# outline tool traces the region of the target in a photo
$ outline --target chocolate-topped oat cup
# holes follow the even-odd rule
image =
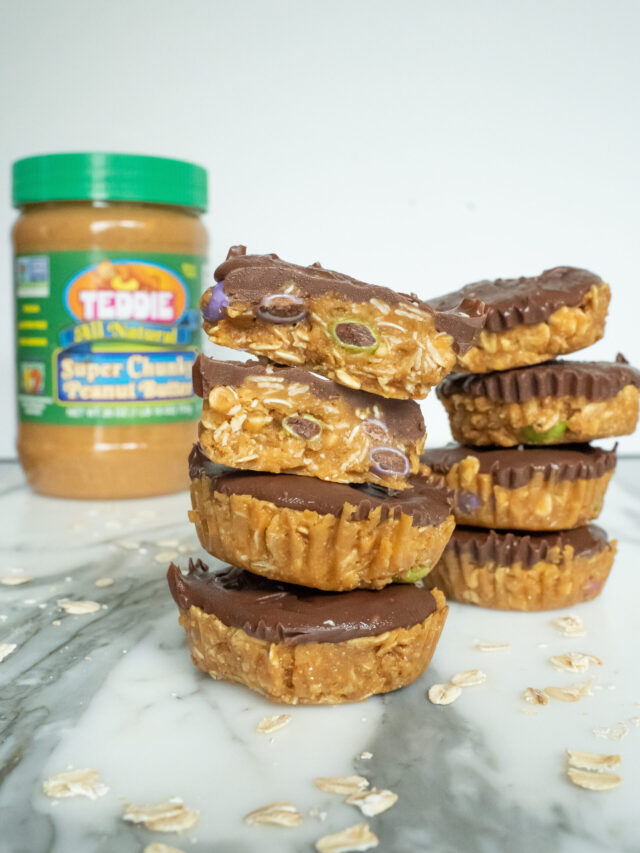
[[[204,548],[215,557],[271,579],[319,589],[339,591],[358,587],[379,589],[394,581],[415,582],[426,575],[436,564],[453,530],[452,495],[444,485],[417,475],[408,477],[408,488],[399,491],[368,484],[357,485],[333,483],[310,477],[233,470],[215,467],[196,445],[190,456],[192,510],[189,514]]]
[[[295,704],[334,704],[356,701],[405,686],[420,676],[431,660],[448,612],[442,592],[422,586],[392,585],[378,591],[360,590],[338,593],[320,592],[303,587],[271,581],[230,566],[217,573],[210,572],[204,564],[191,562],[186,576],[173,563],[167,572],[170,591],[180,611],[179,620],[187,633],[194,665],[213,677],[243,684],[274,701]]]
[[[483,303],[485,311],[484,326],[476,342],[465,352],[459,353],[455,369],[459,372],[482,373],[540,363],[587,347],[602,337],[610,298],[610,287],[596,275],[586,270],[570,267],[556,267],[534,277],[475,282],[429,303],[437,310],[446,310],[464,299]]]
[[[533,611],[563,608],[593,599],[599,595],[609,574],[616,551],[616,543],[598,526],[592,524],[566,531],[528,533],[489,530],[471,527],[457,526],[431,578],[450,600],[488,608],[506,610]]]
[[[420,399],[453,368],[457,356],[468,349],[479,333],[483,322],[482,306],[475,300],[450,300],[445,309],[437,310],[416,297],[359,281],[347,275],[323,268],[318,262],[306,267],[282,261],[277,255],[247,255],[245,246],[234,246],[229,250],[228,259],[215,270],[216,285],[206,291],[201,300],[205,331],[214,343],[264,356],[277,363],[308,368],[349,388],[366,391],[388,398]]]
[[[217,361],[200,355],[194,364],[193,381],[196,394],[204,399],[198,441],[206,456],[216,463],[238,468],[274,473],[287,473],[345,483],[369,482],[397,489],[407,488],[406,475],[417,472],[425,438],[425,427],[419,405],[413,401],[387,399],[345,387],[301,368],[277,366],[256,361]]]
[[[437,393],[448,414],[454,440],[467,445],[512,447],[521,444],[537,445],[574,443],[631,434],[637,426],[640,373],[619,354],[614,362],[551,361],[544,364],[485,374],[451,374],[439,385]]]
[[[457,523],[492,528],[542,531],[568,529],[581,526],[597,518],[602,508],[605,493],[616,466],[616,451],[578,444],[547,447],[475,448],[452,444],[445,447],[427,449],[420,458],[435,477],[439,477],[455,495],[454,512]]]

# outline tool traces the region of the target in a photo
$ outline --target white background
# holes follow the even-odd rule
[[[610,359],[619,349],[640,365],[639,225],[640,131],[640,2],[636,0],[309,0],[0,0],[0,200],[0,271],[0,456],[14,456],[13,321],[9,232],[14,215],[10,207],[10,162],[24,155],[71,150],[116,150],[189,158],[208,167],[211,187],[211,260],[218,263],[231,243],[244,242],[252,252],[275,251],[286,259],[306,264],[315,261],[370,281],[429,297],[480,278],[532,274],[559,264],[585,266],[612,283],[613,301],[605,339],[587,354]],[[430,444],[448,438],[445,419],[434,397],[426,406]],[[640,451],[640,436],[622,440],[623,452]]]

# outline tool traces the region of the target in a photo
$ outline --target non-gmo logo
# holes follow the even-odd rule
[[[104,261],[84,270],[70,281],[65,292],[65,301],[69,313],[81,322],[96,320],[113,321],[133,321],[170,324],[176,322],[184,313],[187,302],[186,288],[177,274],[165,267],[154,263],[132,260]]]

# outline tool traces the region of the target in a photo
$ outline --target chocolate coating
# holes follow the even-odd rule
[[[302,296],[306,298],[316,298],[333,292],[346,301],[362,304],[374,298],[391,305],[412,305],[432,316],[437,330],[449,334],[453,339],[453,347],[456,352],[464,352],[470,347],[482,328],[484,316],[482,310],[483,306],[476,300],[466,300],[462,295],[458,300],[453,293],[447,304],[440,309],[411,295],[396,292],[386,287],[368,284],[344,274],[321,267],[317,262],[306,267],[282,261],[276,254],[248,255],[238,251],[246,247],[232,247],[225,261],[214,271],[215,281],[224,281],[224,292],[231,301],[248,302],[257,310],[264,297],[281,292],[284,286],[293,282]]]
[[[345,503],[355,507],[350,520],[357,521],[365,520],[374,509],[381,507],[380,521],[390,518],[398,519],[402,514],[412,517],[412,525],[418,527],[439,526],[452,512],[452,493],[447,488],[418,476],[409,477],[409,488],[401,490],[392,490],[370,484],[353,485],[333,483],[309,477],[284,474],[257,473],[223,468],[212,463],[202,452],[198,445],[194,445],[189,458],[190,479],[209,478],[211,491],[226,495],[246,495],[285,508],[301,511],[308,510],[324,515],[341,516]]]
[[[606,450],[585,444],[559,445],[554,447],[474,448],[452,444],[445,447],[428,449],[421,457],[421,462],[429,466],[434,473],[445,476],[455,464],[470,456],[479,460],[479,473],[491,475],[494,484],[510,489],[525,487],[535,474],[542,473],[545,481],[553,478],[558,481],[575,481],[579,479],[596,479],[616,469],[616,449]]]
[[[393,436],[408,441],[418,441],[425,435],[425,426],[420,407],[416,402],[408,400],[388,399],[363,391],[351,389],[300,368],[278,366],[252,360],[244,362],[234,361],[218,361],[199,354],[194,364],[192,374],[195,394],[206,400],[212,388],[222,385],[231,386],[241,386],[249,376],[260,376],[281,378],[286,383],[300,383],[308,386],[312,394],[321,399],[329,400],[340,399],[353,409],[378,407],[382,418]]]
[[[591,402],[612,398],[629,384],[640,388],[640,371],[630,366],[619,354],[615,362],[551,361],[536,365],[482,374],[450,374],[437,386],[438,397],[448,397],[458,394],[474,397],[485,397],[493,401],[511,403],[523,403],[534,398],[553,397],[584,397]]]
[[[485,280],[469,284],[459,290],[429,301],[435,310],[446,310],[459,303],[461,298],[483,302],[486,307],[485,330],[492,332],[502,332],[521,325],[533,325],[547,321],[553,313],[564,306],[574,307],[580,304],[592,286],[603,285],[600,277],[586,270],[572,267],[558,267],[544,271],[540,276],[513,279]]]
[[[172,596],[181,611],[196,606],[206,613],[214,615],[227,626],[238,628],[251,636],[267,642],[294,645],[318,642],[342,642],[360,637],[375,636],[400,628],[409,628],[422,622],[436,610],[436,601],[428,589],[408,584],[391,585],[377,591],[360,589],[347,592],[324,592],[265,579],[230,565],[218,573],[211,572],[199,559],[195,564],[191,559],[186,577],[174,563],[169,568],[167,577]]]
[[[458,554],[469,555],[474,563],[481,565],[491,563],[501,566],[509,566],[520,562],[523,568],[530,568],[539,561],[558,562],[558,557],[550,552],[557,547],[562,551],[567,546],[573,547],[573,556],[588,557],[601,552],[609,546],[607,534],[603,529],[593,524],[561,532],[520,533],[508,531],[498,531],[471,527],[457,526],[445,550],[453,550]]]

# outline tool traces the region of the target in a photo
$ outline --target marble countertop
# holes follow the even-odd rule
[[[619,553],[609,582],[600,600],[573,609],[584,621],[586,636],[566,639],[550,623],[559,613],[521,614],[501,613],[454,605],[429,671],[410,688],[356,705],[317,708],[273,706],[241,687],[214,682],[193,668],[164,576],[168,561],[202,553],[187,518],[187,494],[142,501],[91,503],[46,499],[30,493],[16,464],[0,464],[0,577],[24,574],[34,579],[20,586],[0,585],[0,642],[17,646],[0,664],[0,853],[136,853],[155,841],[196,853],[290,853],[311,850],[317,838],[359,822],[369,822],[385,853],[476,853],[583,853],[640,851],[640,726],[640,696],[638,599],[640,595],[640,459],[621,460],[600,522],[619,542]],[[312,786],[312,777],[355,774],[400,795],[395,807],[369,820],[335,794],[323,794]],[[201,813],[198,825],[182,834],[153,832],[121,820],[123,802],[156,803],[174,795]],[[577,788],[566,779],[566,748],[621,754],[621,787],[598,793]],[[42,781],[69,768],[96,768],[110,791],[99,799],[51,799],[43,794]],[[276,800],[290,800],[306,815],[297,828],[253,827],[242,823],[245,813]],[[434,706],[425,698],[428,687],[471,667],[487,672],[486,683],[468,689],[450,706]],[[554,702],[538,709],[522,702],[523,688],[572,684],[592,677],[592,694],[575,703]],[[585,675],[557,672],[548,657],[570,651],[593,653],[604,661]],[[56,603],[61,599],[95,600],[101,607],[96,613],[68,616]],[[264,715],[291,713],[290,724],[269,736],[255,731]],[[476,640],[509,641],[509,650],[484,652],[474,648]],[[593,731],[620,725],[621,741],[598,737]],[[112,586],[96,587],[96,579],[113,578]]]

